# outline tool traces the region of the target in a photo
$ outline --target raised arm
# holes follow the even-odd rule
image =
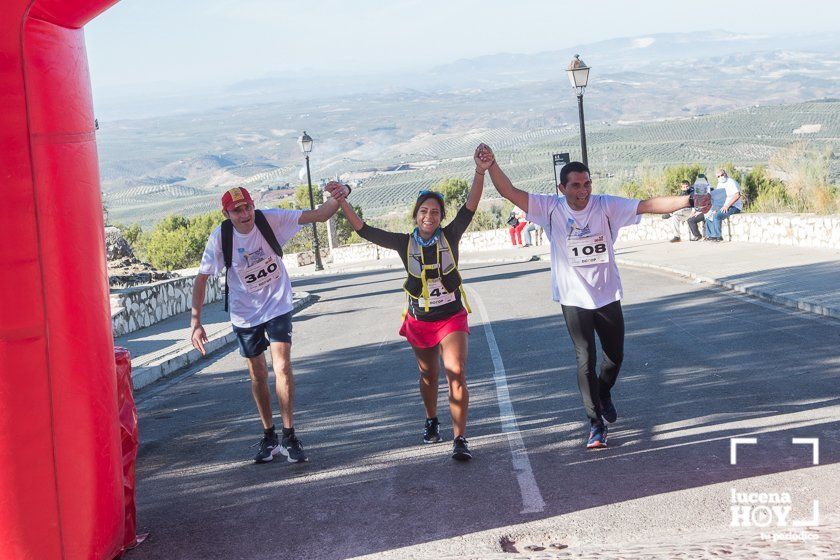
[[[348,201],[346,197],[339,200],[338,202],[341,209],[353,229],[358,232],[364,225],[364,223],[358,215],[352,205]]]
[[[472,185],[465,204],[466,208],[472,212],[476,211],[483,192],[484,178],[487,171],[492,164],[492,158],[485,157],[482,150],[487,147],[483,144],[479,144],[474,153],[474,160],[476,166]]]
[[[325,190],[331,195],[329,199],[313,210],[306,210],[301,213],[298,222],[300,224],[306,224],[314,222],[324,222],[328,220],[335,214],[339,207],[339,200],[344,198],[350,193],[350,188],[336,181],[332,181],[326,185]]]
[[[694,206],[699,212],[703,213],[708,212],[711,206],[711,197],[708,193],[704,195],[672,196],[665,196],[655,197],[640,201],[636,214],[664,214],[673,212],[690,206],[690,200],[694,200]]]
[[[481,153],[481,159],[490,162],[489,171],[492,182],[499,194],[526,212],[528,211],[528,193],[514,187],[509,179],[499,166],[490,147],[485,144],[479,146]]]

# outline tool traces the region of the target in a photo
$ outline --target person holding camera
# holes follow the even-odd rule
[[[225,271],[225,310],[229,307],[233,329],[250,374],[251,390],[263,428],[263,433],[254,462],[259,463],[271,462],[276,454],[281,453],[291,462],[304,462],[308,460],[300,441],[295,434],[293,421],[294,383],[290,359],[293,309],[291,284],[282,259],[282,245],[292,238],[303,224],[327,221],[338,209],[338,200],[342,200],[350,193],[350,187],[331,181],[324,188],[332,197],[314,210],[256,209],[252,197],[245,188],[233,188],[222,195],[222,209],[226,220],[211,233],[205,248],[193,289],[191,319],[191,343],[202,355],[206,355],[207,334],[200,320],[209,276]],[[267,348],[271,352],[282,421],[282,438],[277,434],[273,418],[267,365],[264,353]]]
[[[442,361],[449,389],[449,405],[454,434],[452,459],[466,461],[472,458],[465,435],[469,400],[466,373],[469,328],[467,318],[469,308],[458,269],[459,245],[460,239],[472,220],[482,195],[484,176],[491,162],[479,159],[480,144],[475,153],[475,175],[466,201],[449,224],[442,226],[445,215],[445,202],[442,194],[434,191],[422,190],[415,202],[412,213],[416,226],[411,234],[385,231],[365,224],[347,200],[340,201],[341,208],[354,230],[363,238],[379,246],[395,250],[401,258],[407,273],[404,289],[407,295],[407,307],[399,334],[404,336],[413,349],[420,374],[419,386],[426,416],[422,439],[424,444],[441,442],[437,408],[440,361]]]
[[[519,247],[523,246],[522,235],[522,231],[528,223],[525,216],[525,212],[518,207],[514,206],[509,216],[507,223],[510,226],[509,229],[512,245],[515,247],[519,246]]]
[[[607,446],[607,422],[614,423],[618,415],[612,400],[612,390],[616,382],[624,355],[625,326],[621,304],[622,287],[613,247],[620,228],[638,223],[642,213],[664,214],[688,207],[698,208],[702,212],[707,211],[711,203],[709,195],[666,196],[640,200],[607,195],[593,194],[589,168],[581,162],[570,162],[561,169],[556,194],[533,194],[515,188],[497,163],[489,147],[485,147],[479,158],[491,161],[489,172],[494,185],[502,196],[526,211],[528,219],[544,229],[551,244],[551,279],[553,299],[560,303],[568,331],[574,345],[578,371],[577,377],[586,415],[590,421],[587,449]],[[600,373],[596,376],[596,334],[601,342],[602,354]]]

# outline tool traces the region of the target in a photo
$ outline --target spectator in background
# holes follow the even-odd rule
[[[514,247],[523,245],[522,236],[522,230],[526,227],[527,223],[525,216],[526,216],[525,212],[518,207],[514,206],[507,223],[510,226],[509,231],[511,238],[512,244]]]
[[[717,173],[718,182],[716,190],[725,192],[725,198],[717,209],[714,200],[716,198],[713,192],[713,211],[705,218],[706,228],[706,237],[708,241],[719,242],[723,240],[721,230],[721,225],[723,220],[727,219],[733,214],[739,213],[743,206],[740,189],[738,182],[731,178],[724,169],[719,169]],[[719,196],[723,199],[723,193]]]
[[[669,242],[681,242],[681,227],[682,223],[686,222],[697,214],[695,208],[684,208],[671,213],[669,219],[673,229],[674,234]],[[681,190],[680,195],[684,196],[693,194],[694,190],[688,180],[682,180],[680,186]],[[699,230],[698,232],[696,222],[689,226],[689,229],[692,229],[692,241],[699,237]]]
[[[529,221],[525,227],[523,231],[523,235],[524,243],[523,247],[529,247],[536,244],[540,239],[542,232],[539,227],[534,223]],[[532,244],[532,239],[531,232],[534,232],[534,238]]]

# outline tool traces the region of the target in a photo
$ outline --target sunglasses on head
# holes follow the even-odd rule
[[[441,193],[434,191],[426,189],[424,189],[419,191],[419,196],[431,195],[436,197],[442,200],[444,199],[444,195]]]

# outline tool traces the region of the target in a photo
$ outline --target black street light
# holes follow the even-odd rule
[[[580,55],[576,54],[569,65],[567,72],[572,86],[577,92],[579,115],[581,138],[582,162],[588,166],[583,103],[583,94],[588,81],[590,67],[589,67],[580,59]]]
[[[313,139],[304,131],[302,136],[298,140],[301,150],[305,157],[310,206],[311,209],[314,210],[314,199],[312,187],[309,158],[309,154],[312,150],[313,143]],[[314,248],[315,270],[323,270],[323,265],[321,259],[319,242],[317,232],[316,222],[312,222],[312,226],[314,243]]]

